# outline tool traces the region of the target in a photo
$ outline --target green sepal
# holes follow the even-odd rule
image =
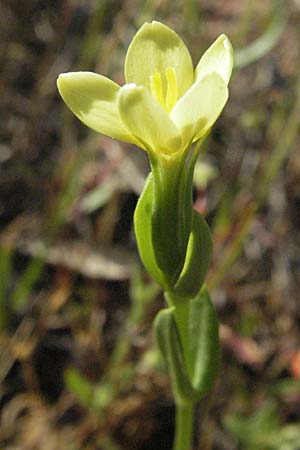
[[[184,349],[184,353],[187,360],[188,371],[190,375],[192,385],[200,398],[207,394],[213,387],[218,371],[220,355],[219,330],[219,326],[216,313],[208,292],[205,287],[196,298],[190,301],[189,312],[188,335],[187,344],[188,342],[188,349]]]
[[[143,191],[138,201],[134,215],[134,226],[137,243],[140,256],[145,267],[148,272],[163,288],[167,289],[167,284],[162,273],[157,264],[154,253],[152,241],[152,222],[153,200],[153,176],[151,172],[147,178]]]
[[[193,213],[193,217],[192,228],[188,244],[186,257],[184,266],[180,276],[173,289],[174,293],[179,296],[192,298],[196,296],[204,282],[205,277],[207,273],[212,253],[212,240],[209,228],[206,222],[199,213],[194,210]]]
[[[197,395],[191,385],[185,364],[180,339],[174,317],[174,308],[168,308],[160,311],[156,317],[154,323],[154,327],[157,343],[166,363],[169,376],[171,377],[173,391],[176,403],[188,403],[197,401]]]

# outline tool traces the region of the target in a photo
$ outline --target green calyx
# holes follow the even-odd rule
[[[180,158],[157,158],[153,155],[150,159],[153,177],[152,198],[153,205],[151,225],[152,227],[152,243],[157,264],[165,276],[169,286],[174,286],[181,272],[184,263],[188,241],[191,229],[192,217],[191,192],[192,184],[192,179],[187,179],[186,176],[184,160]]]

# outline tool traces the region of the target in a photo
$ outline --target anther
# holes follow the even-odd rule
[[[160,104],[161,104],[164,108],[165,104],[163,96],[163,91],[161,75],[159,72],[156,72],[150,76],[150,89],[152,94]]]
[[[165,106],[167,113],[171,111],[178,98],[178,89],[176,73],[173,67],[168,67],[165,72],[165,74],[167,82],[167,89]]]

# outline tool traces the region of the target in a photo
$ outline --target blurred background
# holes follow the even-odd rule
[[[221,323],[222,361],[220,374],[214,393],[199,409],[197,420],[198,440],[194,447],[204,450],[300,450],[300,146],[300,1],[221,0],[2,0],[0,4],[0,89],[0,448],[8,450],[169,450],[172,446],[174,409],[168,376],[154,344],[150,323],[164,303],[161,291],[145,273],[138,256],[132,226],[133,212],[149,168],[146,156],[141,150],[101,136],[85,128],[67,109],[57,94],[56,79],[59,73],[74,70],[95,70],[123,84],[123,65],[127,47],[138,28],[147,20],[160,20],[173,28],[185,41],[196,64],[204,50],[222,33],[226,33],[234,44],[236,60],[228,104],[204,145],[195,173],[195,206],[206,218],[214,235],[214,257],[207,280]]]

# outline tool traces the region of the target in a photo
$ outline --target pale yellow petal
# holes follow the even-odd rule
[[[171,112],[170,117],[180,130],[182,134],[184,146],[200,138],[214,123],[220,114],[225,105],[228,98],[228,89],[223,79],[217,73],[212,73],[194,84],[189,90],[176,104]]]
[[[94,130],[103,134],[123,141],[136,143],[136,139],[132,137],[120,119],[116,101],[118,92],[121,87],[108,78],[92,72],[71,72],[61,74],[57,81],[58,89],[64,101],[74,114],[86,125]]]
[[[145,86],[150,90],[151,76],[155,76],[155,74],[160,74],[162,82],[162,93],[165,98],[167,94],[167,82],[168,70],[174,68],[176,76],[179,97],[183,95],[193,82],[194,77],[192,60],[189,52],[181,38],[170,28],[158,22],[154,21],[153,22],[144,24],[135,35],[128,49],[125,64],[125,75],[127,83],[134,83]]]
[[[170,154],[179,150],[181,143],[181,136],[176,126],[170,119],[168,115],[155,99],[151,95],[145,87],[141,86],[136,86],[134,83],[123,86],[119,91],[118,98],[119,113],[122,120],[131,134],[143,143],[146,149],[151,150],[157,153]]]
[[[232,70],[233,64],[233,51],[232,46],[228,38],[223,34],[208,48],[208,49],[203,55],[200,60],[196,68],[196,77],[197,81],[209,74],[215,72],[221,76],[226,84],[229,82]]]

